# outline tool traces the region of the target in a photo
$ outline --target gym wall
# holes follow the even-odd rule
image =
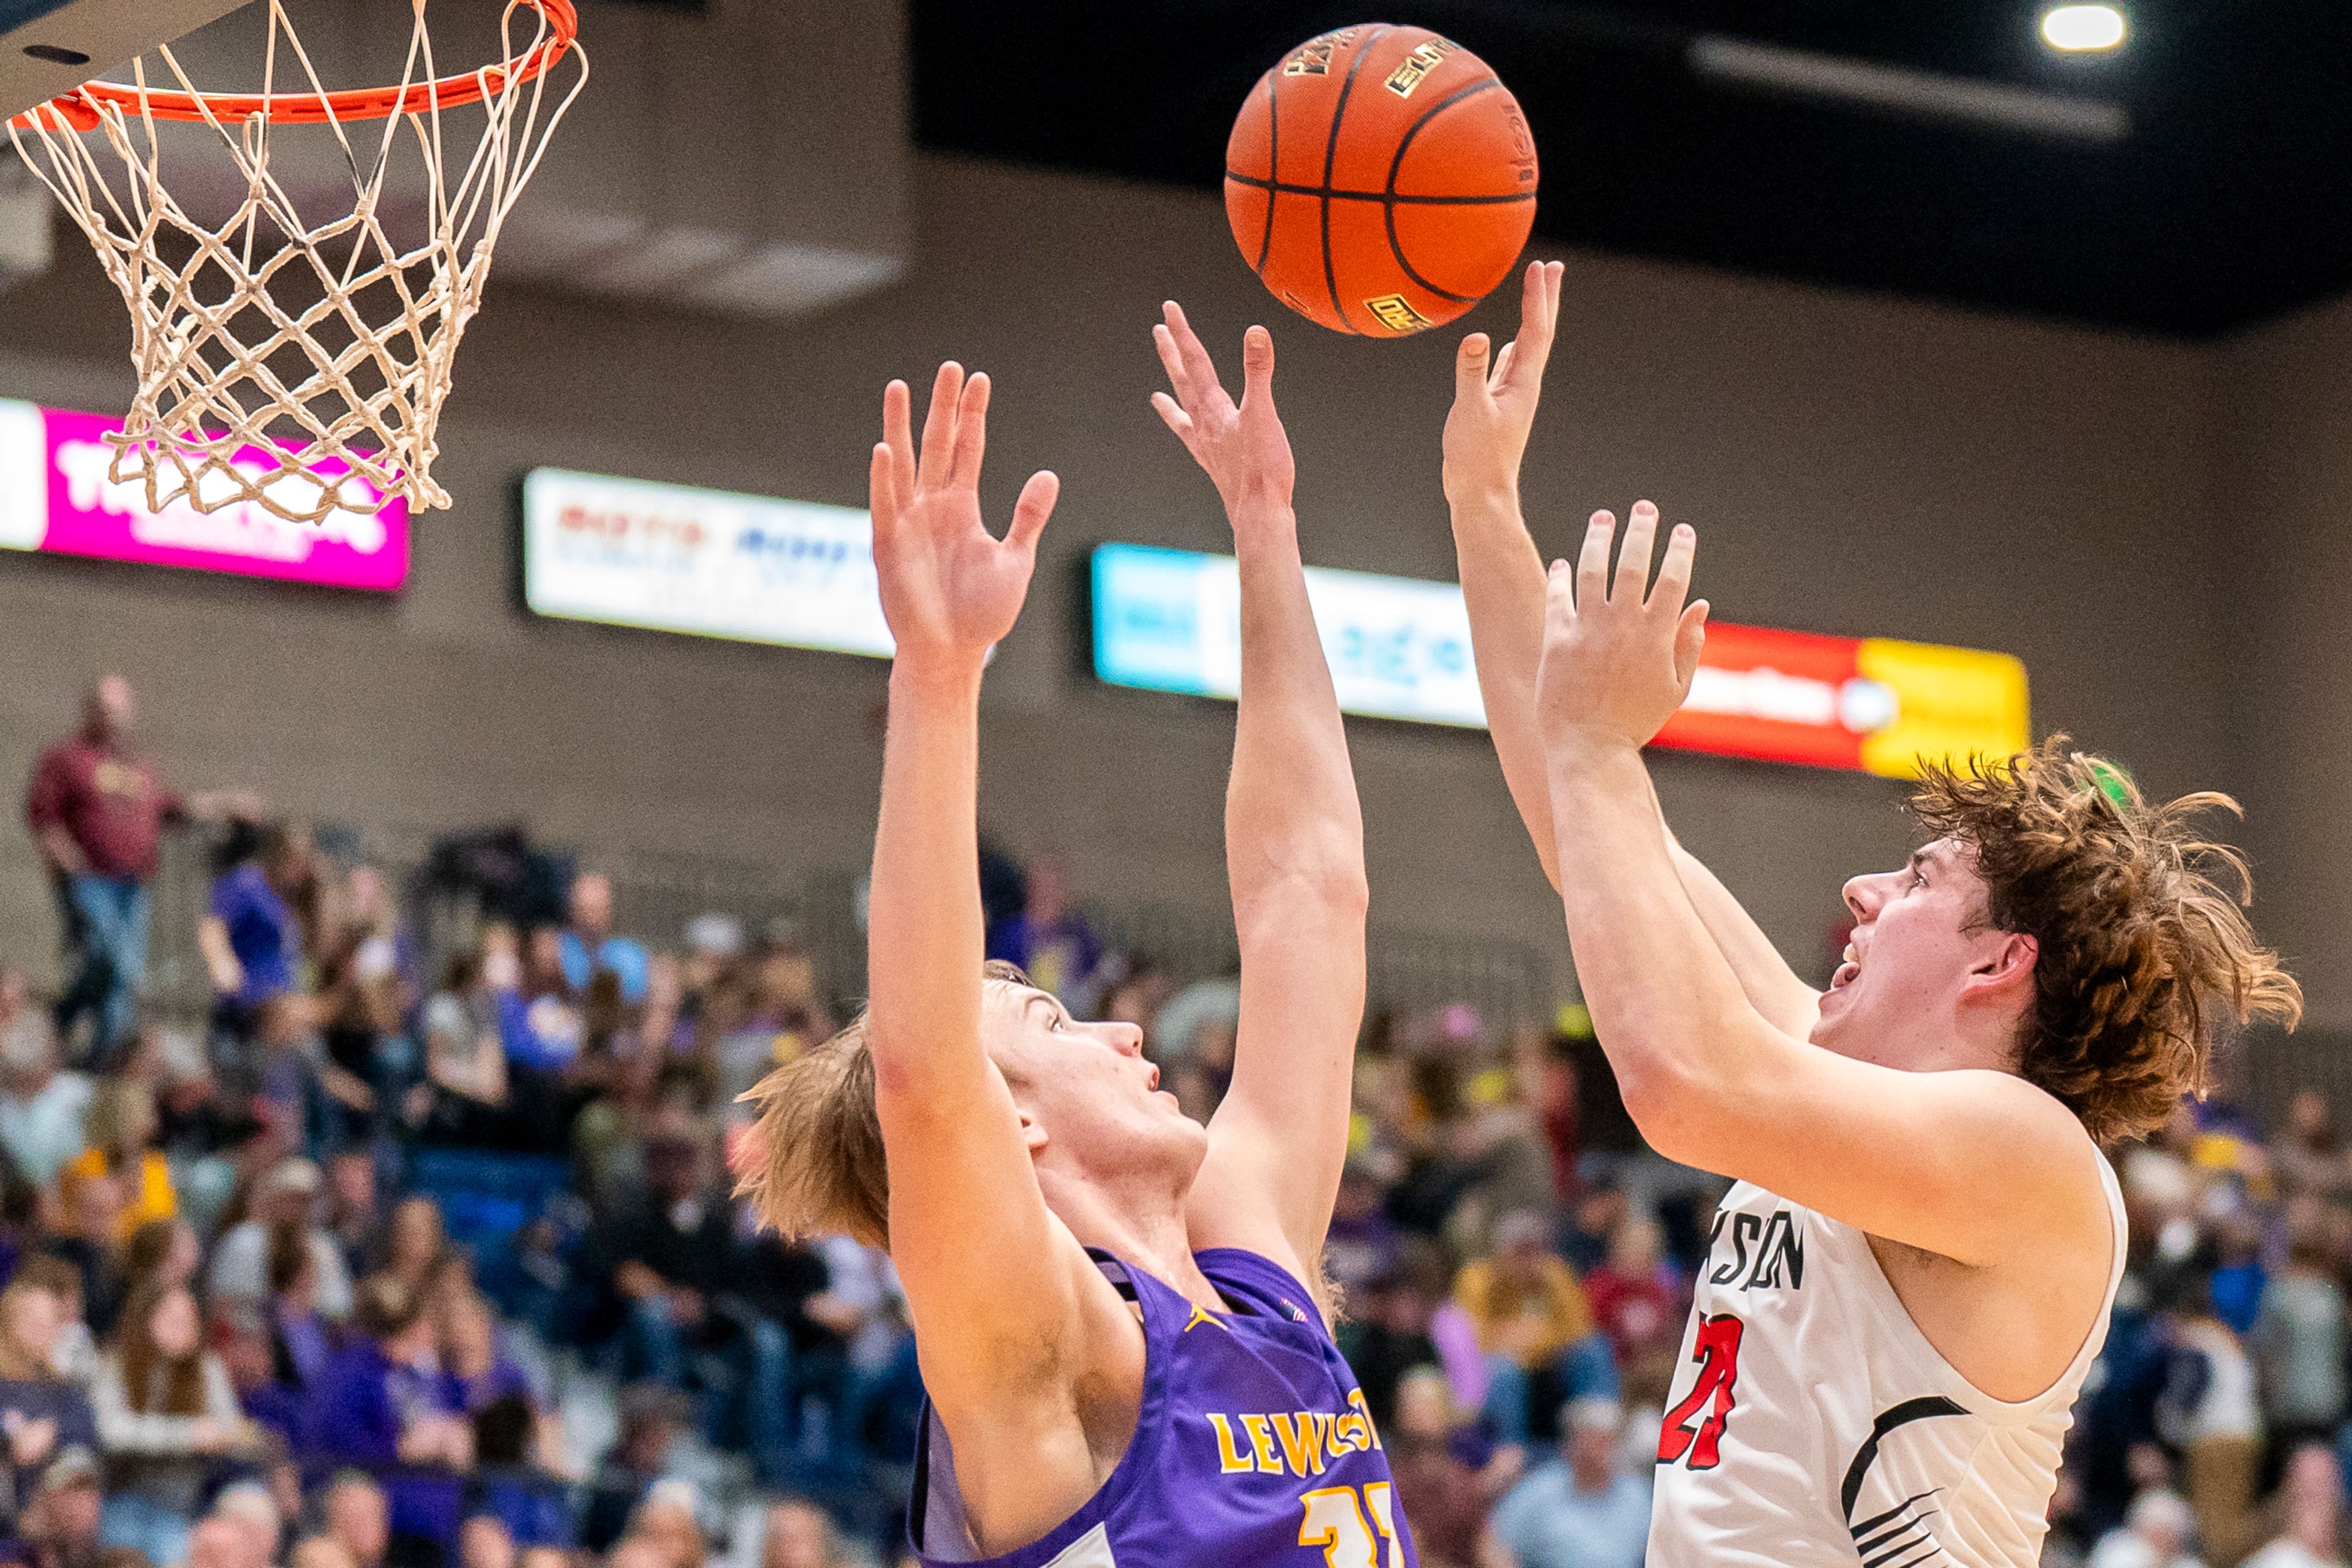
[[[937,158],[916,163],[914,265],[896,287],[784,325],[614,305],[498,280],[465,343],[438,474],[458,504],[420,520],[411,586],[389,603],[73,561],[0,556],[1,954],[45,968],[53,926],[14,793],[92,675],[120,668],[142,690],[147,743],[184,787],[242,782],[318,818],[425,827],[518,817],[558,840],[730,855],[791,868],[855,868],[870,847],[886,668],[872,661],[530,620],[513,585],[514,480],[541,463],[860,506],[882,382],[956,356],[996,377],[987,500],[999,520],[1031,468],[1055,467],[1065,486],[1027,617],[1000,656],[987,691],[982,821],[1014,847],[1061,852],[1083,893],[1216,908],[1224,897],[1220,817],[1231,709],[1094,686],[1075,656],[1077,558],[1102,539],[1223,549],[1226,531],[1213,489],[1146,405],[1160,375],[1148,334],[1161,298],[1179,297],[1230,371],[1249,321],[1276,329],[1278,393],[1298,455],[1302,541],[1312,563],[1436,577],[1454,574],[1437,450],[1461,330],[1511,331],[1515,287],[1456,328],[1399,344],[1342,339],[1286,316],[1235,258],[1215,198]],[[2151,790],[2221,785],[2273,804],[2253,830],[2271,861],[2302,839],[2305,761],[2256,789],[2255,681],[2247,625],[2290,601],[2318,624],[2325,576],[2282,554],[2263,600],[2236,598],[2212,545],[2224,404],[2295,365],[2315,384],[2342,353],[2297,354],[2296,327],[2273,342],[2216,351],[1592,255],[1570,255],[1561,334],[1524,489],[1540,542],[1569,548],[1590,508],[1648,496],[1702,530],[1701,586],[1726,620],[2002,648],[2028,661],[2040,729],[2063,728],[2124,759]],[[1559,921],[1482,735],[1350,721],[1368,825],[1376,922],[1542,942],[1569,979]],[[1843,876],[1896,863],[1910,843],[1894,783],[1810,770],[1667,755],[1655,765],[1669,814],[1804,969],[1819,966]],[[69,233],[53,272],[0,297],[0,395],[116,409],[130,395],[121,306]],[[2263,906],[2281,930],[2324,931],[2338,907],[2319,868]],[[2320,985],[2324,1010],[2352,1017],[2352,986]]]

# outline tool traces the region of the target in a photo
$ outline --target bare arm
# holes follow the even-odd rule
[[[245,981],[242,966],[235,952],[226,924],[218,916],[208,914],[200,920],[197,934],[199,949],[216,994],[234,997],[242,988]]]
[[[1777,1028],[1756,1009],[1693,905],[1657,822],[1641,749],[1685,695],[1703,638],[1705,603],[1684,606],[1696,541],[1689,529],[1676,529],[1654,590],[1644,598],[1655,521],[1654,508],[1635,509],[1612,585],[1608,556],[1615,521],[1601,513],[1588,531],[1577,573],[1553,568],[1538,704],[1555,820],[1577,825],[1556,839],[1568,927],[1583,994],[1632,1114],[1654,1146],[1670,1158],[1754,1182],[1875,1235],[1978,1266],[2001,1263],[2057,1236],[2089,1236],[2106,1220],[2093,1165],[2098,1155],[2071,1114],[2047,1094],[1996,1071],[1902,1072],[1820,1049]]]
[[[1154,337],[1175,395],[1155,394],[1155,406],[1217,484],[1234,531],[1241,584],[1242,687],[1226,811],[1227,862],[1242,963],[1240,1015],[1232,1088],[1211,1124],[1209,1152],[1188,1203],[1188,1225],[1196,1244],[1242,1247],[1269,1257],[1313,1285],[1346,1154],[1354,1050],[1366,992],[1366,889],[1360,811],[1337,699],[1309,605],[1291,503],[1294,472],[1290,450],[1273,402],[1274,344],[1264,327],[1251,327],[1244,343],[1244,395],[1236,408],[1180,309],[1171,302]]]
[[[1049,473],[1030,479],[1004,542],[990,536],[980,516],[977,486],[984,443],[988,380],[943,365],[933,390],[918,464],[907,386],[893,381],[885,395],[885,441],[874,449],[871,474],[876,562],[885,611],[896,639],[869,918],[869,1036],[888,1173],[891,1247],[920,1336],[924,1379],[952,1434],[971,1432],[1071,1371],[1066,1349],[1079,1325],[1084,1254],[1045,1207],[1011,1092],[982,1046],[983,924],[977,884],[978,695],[986,650],[1013,628],[1057,486]]]
[[[1446,426],[1444,479],[1478,677],[1488,724],[1507,787],[1533,841],[1547,877],[1557,889],[1561,882],[1543,743],[1536,720],[1537,674],[1542,650],[1546,579],[1542,561],[1521,514],[1518,476],[1556,328],[1562,270],[1559,263],[1533,263],[1525,273],[1520,334],[1489,362],[1486,334],[1465,338],[1457,358],[1456,399]],[[1801,1037],[1810,1032],[1819,995],[1796,976],[1753,921],[1706,868],[1670,841],[1675,869],[1696,910],[1757,1007],[1779,1026]]]

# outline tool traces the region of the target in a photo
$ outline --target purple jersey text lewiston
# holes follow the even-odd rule
[[[926,1564],[984,1564],[993,1568],[1418,1568],[1409,1531],[1394,1497],[1391,1472],[1357,1381],[1327,1332],[1305,1289],[1284,1270],[1254,1253],[1224,1248],[1197,1252],[1195,1261],[1232,1310],[1205,1312],[1165,1283],[1097,1255],[1106,1275],[1139,1306],[1148,1351],[1138,1429],[1118,1466],[1092,1499],[1043,1539],[1002,1557],[979,1558],[954,1485],[952,1458],[941,1429],[926,1415],[910,1518],[912,1540]]]

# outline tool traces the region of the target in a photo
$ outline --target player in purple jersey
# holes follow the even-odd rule
[[[738,1163],[765,1219],[786,1231],[841,1230],[889,1248],[905,1285],[930,1405],[909,1528],[924,1561],[1045,1568],[1412,1568],[1414,1552],[1361,1392],[1332,1342],[1318,1265],[1345,1158],[1354,1045],[1364,1001],[1366,891],[1360,812],[1337,702],[1308,604],[1291,504],[1293,459],[1272,399],[1273,345],[1263,327],[1245,336],[1244,397],[1237,407],[1174,304],[1153,335],[1174,391],[1153,405],[1216,484],[1234,529],[1241,593],[1242,689],[1226,811],[1228,868],[1242,961],[1241,1019],[1231,1090],[1207,1129],[1180,1111],[1130,1025],[1074,1021],[1056,999],[1000,966],[983,972],[976,835],[979,687],[988,650],[1014,626],[1058,481],[1043,472],[1027,482],[1002,542],[985,530],[977,499],[989,384],[950,363],[938,373],[919,456],[905,384],[890,384],[871,473],[876,566],[896,647],[871,899],[867,1016],[755,1089],[761,1118]]]

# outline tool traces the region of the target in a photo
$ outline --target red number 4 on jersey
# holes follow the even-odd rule
[[[1719,1443],[1735,1402],[1743,1323],[1735,1315],[1722,1314],[1700,1320],[1692,1357],[1700,1368],[1691,1391],[1665,1414],[1660,1437],[1658,1462],[1674,1463],[1686,1459],[1689,1469],[1712,1469],[1720,1463]]]

